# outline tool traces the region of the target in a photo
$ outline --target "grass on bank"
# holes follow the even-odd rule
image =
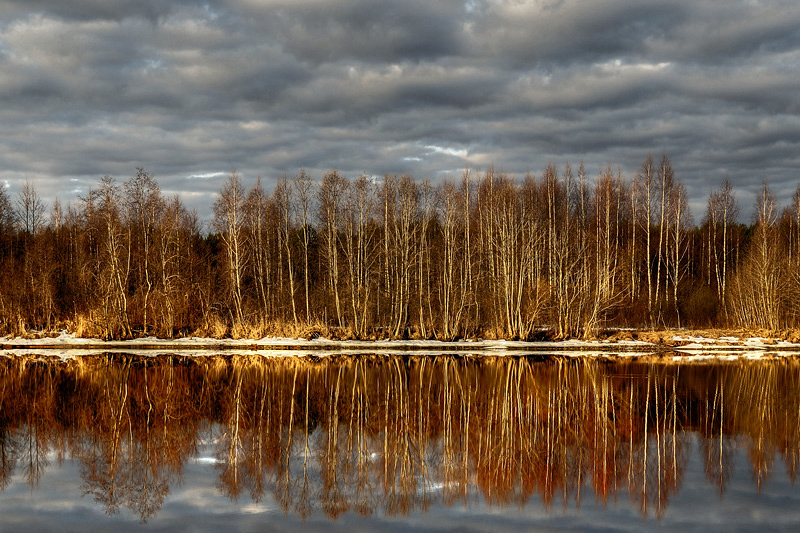
[[[79,315],[72,319],[39,329],[28,327],[21,317],[0,323],[0,334],[8,337],[31,339],[57,336],[65,332],[77,338],[90,338],[108,340],[122,340],[152,336],[165,339],[192,337],[241,340],[274,337],[313,339],[320,337],[332,340],[432,340],[447,341],[468,339],[548,341],[563,340],[557,338],[555,330],[544,327],[535,329],[527,339],[506,338],[500,330],[486,329],[465,337],[447,338],[430,331],[424,337],[417,328],[409,328],[401,337],[394,336],[386,329],[373,329],[365,335],[359,335],[351,328],[334,327],[319,321],[309,323],[301,322],[256,320],[233,324],[218,315],[211,315],[200,327],[190,330],[132,330],[130,335],[119,333],[120,329],[89,315]],[[800,329],[771,330],[760,328],[708,328],[686,329],[658,328],[605,328],[591,334],[578,337],[582,340],[642,341],[657,345],[674,346],[685,344],[687,337],[712,339],[733,338],[740,340],[757,337],[767,344],[780,341],[800,343]]]

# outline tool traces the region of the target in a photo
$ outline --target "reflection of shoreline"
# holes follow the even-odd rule
[[[757,487],[769,476],[777,452],[794,481],[800,448],[800,363],[792,359],[775,362],[743,362],[738,365],[656,365],[565,358],[542,361],[521,357],[405,356],[308,358],[218,357],[205,358],[108,356],[75,358],[64,362],[14,358],[0,360],[0,483],[5,488],[12,474],[21,472],[34,487],[50,456],[78,458],[81,465],[82,489],[112,512],[126,506],[145,519],[155,514],[202,441],[213,438],[219,490],[233,498],[246,494],[257,502],[270,492],[285,511],[303,516],[318,508],[331,518],[346,512],[400,514],[438,502],[450,504],[477,494],[493,504],[521,504],[536,496],[551,505],[555,500],[580,502],[581,491],[589,486],[600,501],[612,501],[626,494],[647,514],[663,515],[672,496],[680,489],[686,466],[691,432],[699,432],[707,479],[723,493],[729,481],[731,457],[737,448],[747,450]],[[218,435],[209,435],[211,426],[223,428]]]

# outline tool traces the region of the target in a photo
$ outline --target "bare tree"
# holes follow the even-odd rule
[[[655,182],[655,176],[656,172],[654,160],[652,154],[648,154],[644,161],[637,177],[637,183],[643,190],[640,196],[643,203],[642,207],[643,211],[640,216],[640,224],[643,228],[645,235],[645,263],[648,293],[648,314],[651,325],[653,325],[656,293],[653,280],[651,236],[653,223],[653,215],[656,183]]]
[[[295,293],[295,277],[292,252],[293,248],[292,243],[292,238],[293,228],[292,223],[294,210],[292,192],[285,174],[277,183],[274,193],[275,203],[279,218],[278,229],[278,249],[281,256],[285,253],[285,261],[288,280],[289,297],[291,305],[293,323],[298,324]],[[283,269],[281,266],[280,275],[281,286],[283,289]]]
[[[244,325],[242,279],[247,260],[247,246],[244,228],[245,219],[244,210],[245,196],[239,175],[233,171],[226,181],[220,194],[213,207],[215,230],[220,234],[225,250],[230,296],[232,300],[233,325]]]
[[[347,266],[347,283],[349,291],[349,304],[352,314],[352,322],[356,335],[361,336],[366,335],[370,305],[370,295],[376,283],[375,272],[377,259],[376,242],[377,225],[373,219],[373,214],[376,207],[376,193],[374,184],[367,176],[361,176],[354,183],[345,198],[344,213],[344,245],[343,250]]]
[[[634,302],[638,301],[639,295],[639,277],[640,273],[637,240],[640,213],[640,175],[636,174],[633,178],[630,188],[630,196],[629,200],[630,212],[630,230],[629,262],[630,276],[629,280],[631,301]]]
[[[503,335],[518,338],[526,338],[532,327],[532,322],[536,317],[528,311],[528,288],[525,283],[531,278],[528,274],[533,259],[528,249],[536,239],[541,238],[541,231],[531,232],[531,224],[534,219],[527,211],[528,204],[524,202],[517,183],[507,176],[495,177],[491,169],[484,178],[481,190],[485,196],[483,200],[487,205],[485,222],[487,239],[485,243],[493,289],[495,311],[494,312],[498,325],[502,324]]]
[[[417,225],[419,197],[418,186],[410,176],[406,175],[399,177],[386,175],[382,190],[383,230],[384,291],[389,302],[390,316],[390,333],[396,337],[407,334],[410,323],[409,306],[411,299],[413,269],[416,263],[418,250]]]
[[[786,209],[783,217],[787,226],[787,251],[786,255],[787,263],[787,273],[789,278],[787,281],[788,288],[787,300],[794,302],[800,302],[800,186],[798,186],[794,193],[790,204]],[[792,324],[795,328],[800,322],[800,306],[795,305],[790,308],[789,312]]]
[[[772,330],[778,329],[783,325],[785,295],[784,286],[787,280],[784,270],[783,252],[778,244],[777,233],[777,223],[778,217],[775,198],[765,183],[758,198],[754,215],[755,223],[755,232],[752,244],[752,249],[747,259],[735,276],[735,286],[729,302],[734,317],[744,326],[754,326]]]
[[[688,265],[686,259],[688,255],[688,249],[686,245],[686,235],[692,224],[692,216],[689,208],[686,188],[682,183],[678,183],[670,190],[669,205],[669,215],[670,225],[668,229],[671,249],[669,260],[670,267],[668,271],[673,290],[673,303],[676,315],[677,327],[681,327],[680,306],[678,300],[680,282],[688,275]]]
[[[81,197],[81,210],[89,233],[89,247],[94,258],[91,264],[91,272],[97,284],[102,302],[101,310],[103,335],[107,338],[120,336],[129,337],[131,333],[128,305],[128,284],[131,267],[130,240],[126,238],[122,223],[121,208],[122,201],[115,180],[109,176],[103,176],[98,189],[90,189],[85,197]]]
[[[16,216],[7,192],[5,186],[0,185],[0,231],[5,232],[11,231]]]
[[[334,170],[325,173],[318,191],[319,201],[319,218],[322,225],[324,246],[324,258],[327,264],[328,276],[328,289],[333,298],[336,315],[336,321],[339,327],[344,326],[342,307],[340,299],[340,245],[339,247],[342,204],[349,185],[349,181]]]
[[[425,180],[419,185],[419,208],[418,223],[419,227],[417,233],[418,238],[417,251],[417,293],[419,324],[420,332],[423,337],[428,337],[429,329],[432,325],[431,321],[433,317],[431,287],[431,251],[430,251],[428,230],[435,215],[434,210],[434,190],[429,181]]]
[[[252,250],[252,258],[251,267],[258,301],[259,301],[262,320],[266,319],[271,312],[272,302],[272,268],[271,238],[275,221],[273,220],[274,206],[262,187],[260,176],[255,185],[248,193],[245,206],[250,245]]]
[[[717,291],[718,300],[727,314],[727,308],[724,304],[727,293],[727,283],[733,249],[732,239],[733,235],[731,230],[738,215],[738,205],[731,185],[727,177],[723,182],[719,190],[712,192],[709,197],[706,215],[706,223],[708,227],[708,254],[707,263],[709,267],[709,274],[713,273]]]
[[[292,183],[294,191],[296,195],[297,207],[295,211],[297,225],[300,229],[304,268],[303,272],[304,282],[306,315],[305,319],[307,324],[311,321],[310,300],[310,290],[309,250],[312,234],[312,229],[310,225],[310,219],[312,212],[313,190],[314,184],[310,176],[302,167],[300,173],[296,175]]]
[[[64,211],[62,207],[61,203],[58,197],[56,197],[51,208],[50,214],[49,221],[50,226],[57,232],[62,226],[64,219]]]
[[[660,194],[659,209],[660,213],[658,226],[659,234],[657,258],[655,290],[655,300],[659,310],[658,320],[663,322],[663,316],[659,313],[664,309],[660,299],[661,287],[661,274],[665,267],[666,262],[667,232],[668,199],[672,194],[672,189],[674,185],[674,171],[670,161],[666,154],[662,154],[659,165],[658,173],[660,179],[659,190]],[[665,271],[665,282],[667,276]]]
[[[156,232],[160,224],[164,208],[164,203],[159,186],[155,179],[141,168],[137,168],[137,174],[125,182],[123,187],[125,195],[124,200],[129,228],[129,238],[134,253],[133,264],[138,274],[137,290],[141,290],[143,300],[141,304],[143,333],[147,334],[148,328],[148,313],[151,293],[156,282],[153,269],[156,265],[154,254],[155,250],[154,243]]]
[[[16,202],[16,217],[22,230],[29,235],[36,235],[44,224],[44,218],[46,210],[45,203],[37,193],[33,184],[27,178],[18,195]]]
[[[621,177],[614,178],[611,168],[608,166],[595,185],[592,217],[594,230],[592,235],[593,247],[587,246],[581,255],[593,255],[595,260],[589,262],[590,267],[585,270],[583,276],[586,280],[580,299],[586,300],[581,306],[583,310],[582,326],[584,337],[595,331],[608,312],[621,303],[623,291],[619,286],[620,271],[619,264],[620,248],[620,211],[623,194],[621,187]]]
[[[584,251],[577,249],[574,237],[576,222],[571,215],[572,201],[573,176],[570,167],[566,165],[563,174],[563,182],[559,182],[557,168],[549,164],[543,177],[547,201],[548,225],[549,275],[556,322],[557,335],[562,338],[575,334],[579,327],[581,311],[581,306],[578,300],[584,288],[581,277],[586,271],[579,266],[585,261]]]
[[[469,186],[466,180],[466,187],[457,188],[452,182],[445,182],[439,190],[440,197],[438,203],[442,238],[440,276],[440,284],[438,292],[443,337],[450,339],[462,333],[464,317],[470,295],[468,277],[472,278],[469,269],[470,260],[469,241],[469,217],[464,215],[464,210],[469,210]]]
[[[190,296],[199,292],[198,288],[199,280],[192,275],[192,266],[191,247],[192,237],[199,233],[196,213],[188,212],[176,194],[172,199],[164,202],[164,209],[156,239],[158,271],[159,277],[156,289],[160,295],[160,321],[162,334],[173,335],[179,311],[185,313],[191,305],[193,300]]]

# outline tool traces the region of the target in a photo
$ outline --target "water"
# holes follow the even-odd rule
[[[792,359],[714,363],[643,362],[564,357],[358,356],[268,358],[260,356],[148,357],[115,354],[63,360],[34,357],[0,358],[0,531],[129,530],[225,530],[426,531],[681,530],[795,530],[800,522],[800,491],[794,484],[800,460],[800,361]]]

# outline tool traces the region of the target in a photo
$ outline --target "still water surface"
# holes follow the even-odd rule
[[[150,357],[117,355],[65,359],[0,357],[0,530],[249,530],[402,531],[414,528],[431,531],[608,530],[795,530],[800,524],[800,490],[794,484],[800,460],[800,361],[792,359],[719,363],[642,362],[560,357],[380,356],[289,357],[221,356],[196,358],[169,356]]]

